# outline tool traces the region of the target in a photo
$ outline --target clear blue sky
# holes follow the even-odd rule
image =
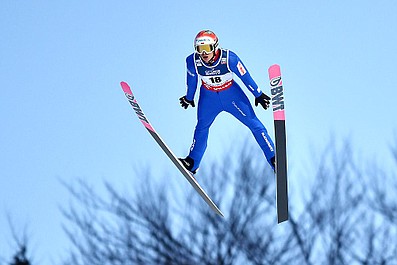
[[[64,221],[58,207],[66,205],[72,200],[60,181],[74,183],[79,177],[93,184],[108,181],[117,186],[129,185],[132,181],[133,169],[142,165],[155,165],[157,171],[174,169],[135,117],[119,86],[121,79],[129,82],[149,119],[176,154],[183,156],[187,154],[196,120],[196,109],[182,110],[177,99],[185,93],[185,57],[193,51],[193,38],[200,29],[211,29],[220,37],[220,45],[237,53],[246,65],[253,77],[263,90],[267,91],[267,68],[273,63],[280,63],[284,79],[290,164],[295,170],[302,170],[301,166],[311,160],[310,151],[324,145],[332,132],[338,137],[350,137],[357,148],[366,157],[382,161],[397,129],[396,118],[397,6],[396,1],[255,1],[91,1],[26,1],[2,0],[0,8],[0,255],[8,259],[14,253],[5,214],[9,213],[18,229],[22,229],[26,224],[28,234],[31,239],[32,253],[38,263],[48,265],[62,256],[69,243],[61,227]],[[228,115],[219,116],[211,131],[208,150],[202,163],[223,155],[222,151],[247,138],[254,141],[248,130]],[[271,112],[257,108],[255,112],[273,134]]]

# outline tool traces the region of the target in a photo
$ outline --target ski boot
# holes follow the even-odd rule
[[[276,173],[276,164],[275,157],[276,156],[272,157],[270,163],[271,161],[271,165],[273,169],[274,173]]]
[[[194,161],[191,157],[187,156],[186,158],[178,158],[184,167],[190,172],[194,175],[194,173],[195,175],[198,169],[192,170],[194,165]]]

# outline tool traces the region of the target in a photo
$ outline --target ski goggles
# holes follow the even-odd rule
[[[207,54],[212,52],[215,51],[215,45],[211,44],[205,44],[203,45],[197,45],[196,47],[196,51],[198,54],[202,54],[203,52],[207,53]]]

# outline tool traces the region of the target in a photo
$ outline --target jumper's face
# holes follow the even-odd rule
[[[200,56],[202,60],[206,63],[209,63],[215,56],[216,49],[216,45],[214,44],[206,44],[203,42],[195,46],[196,51]]]
[[[215,56],[215,52],[213,52],[215,51],[208,53],[205,51],[203,51],[200,55],[201,59],[206,63],[209,63],[211,59]]]

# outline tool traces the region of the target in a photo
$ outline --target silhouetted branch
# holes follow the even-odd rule
[[[7,263],[10,265],[31,265],[30,257],[29,259],[27,256],[27,252],[28,240],[27,236],[26,229],[27,228],[23,229],[22,235],[18,234],[10,215],[8,213],[7,218],[8,224],[10,228],[13,241],[16,245],[16,252],[13,257],[11,263]]]
[[[296,204],[299,194],[295,193],[296,187],[290,187],[290,220],[282,225],[276,225],[275,193],[274,175],[264,159],[256,160],[252,158],[253,149],[245,146],[236,160],[236,152],[230,152],[230,156],[225,156],[224,161],[203,169],[197,177],[204,188],[225,213],[225,219],[215,215],[189,185],[189,194],[172,193],[173,198],[177,205],[171,205],[169,188],[160,184],[155,185],[150,181],[156,178],[150,174],[138,176],[149,180],[133,192],[122,194],[109,183],[105,183],[107,196],[97,194],[84,182],[78,183],[78,188],[67,187],[80,207],[72,206],[63,213],[71,223],[65,229],[75,247],[68,261],[74,265],[119,264],[259,264],[281,265],[286,264],[393,264],[397,259],[393,254],[396,250],[395,227],[389,223],[385,226],[379,226],[377,216],[368,206],[368,196],[369,192],[367,179],[372,178],[356,165],[351,146],[347,140],[339,149],[332,141],[322,156],[313,183],[305,182],[308,197],[300,207]],[[393,211],[381,195],[374,201],[378,212],[383,207]],[[389,239],[393,244],[385,244],[382,239]],[[382,195],[380,188],[373,194]],[[289,172],[290,178],[296,177],[293,172]]]

